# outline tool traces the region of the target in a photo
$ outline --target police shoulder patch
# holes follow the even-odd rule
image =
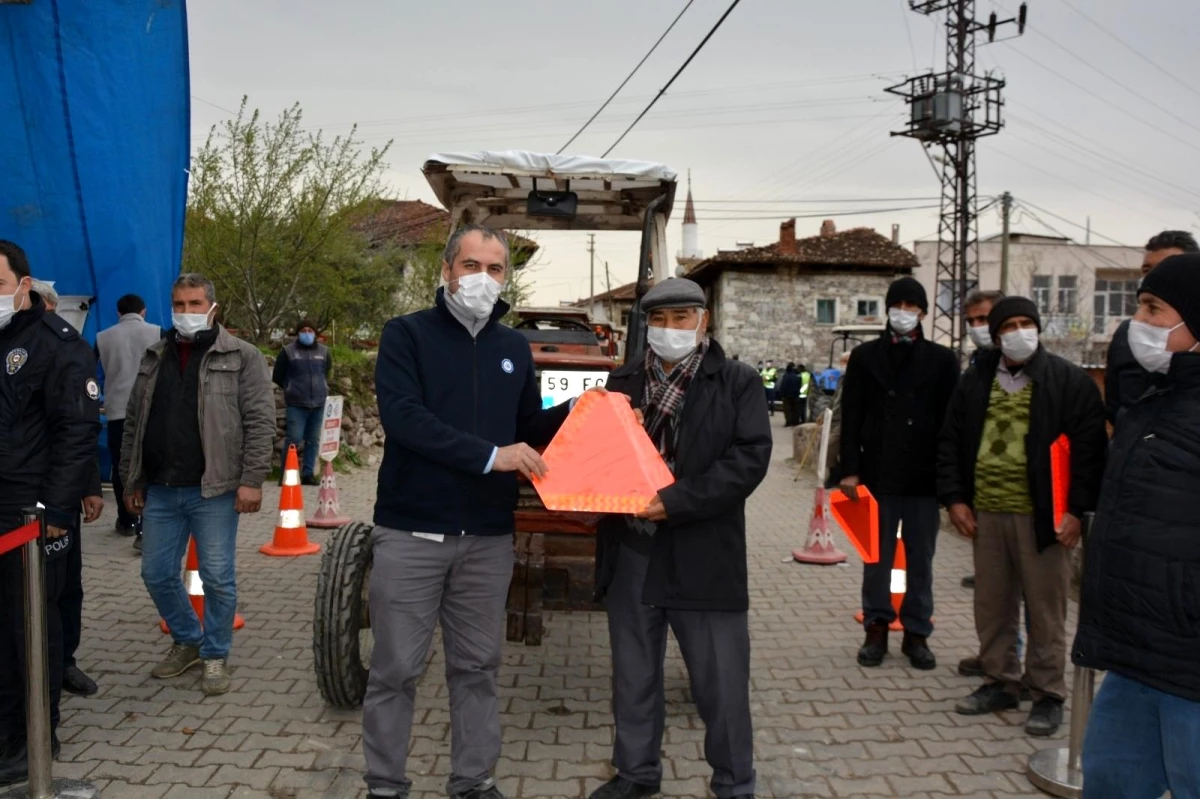
[[[8,375],[15,375],[24,365],[28,359],[28,354],[26,350],[22,348],[17,348],[10,351],[5,358],[6,371]]]
[[[100,395],[100,390],[97,382],[95,378],[88,378],[85,384],[85,388],[88,398],[94,401],[98,399]]]
[[[507,358],[504,358],[501,363],[501,367],[504,372],[511,375],[514,371],[514,366],[513,361]]]

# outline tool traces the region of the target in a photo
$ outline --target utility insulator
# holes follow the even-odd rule
[[[1027,3],[1022,2],[1019,8],[1017,26],[1018,24],[1018,33],[1023,35],[1026,25],[1028,8],[1027,7]]]
[[[989,43],[994,42],[997,24],[997,14],[993,11],[990,16],[988,25],[987,27]]]

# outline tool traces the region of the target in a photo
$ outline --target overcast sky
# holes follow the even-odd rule
[[[189,4],[193,146],[245,96],[268,116],[298,101],[310,126],[344,134],[355,121],[366,144],[393,142],[386,179],[395,196],[434,200],[418,169],[431,152],[495,149],[557,150],[623,79],[686,4],[686,0],[532,0],[431,2],[424,0],[194,0]],[[902,127],[906,108],[882,89],[911,75],[944,68],[944,13],[930,17],[909,10],[907,0],[743,0],[715,36],[613,156],[662,162],[692,177],[704,253],[732,248],[738,240],[764,244],[777,238],[779,221],[796,214],[798,235],[816,234],[822,217],[835,218],[839,229],[865,224],[887,234],[898,222],[903,242],[934,236],[938,213],[928,208],[839,216],[848,209],[894,209],[935,204],[938,191],[939,181],[917,142],[887,134]],[[1029,28],[1020,39],[979,46],[978,71],[992,71],[1008,80],[1005,131],[979,142],[979,193],[986,199],[1008,189],[1022,204],[1013,229],[1080,237],[1090,215],[1094,243],[1140,244],[1164,226],[1200,230],[1200,56],[1195,45],[1200,5],[1194,0],[1029,0]],[[728,6],[731,0],[697,0],[620,96],[570,149],[580,154],[600,155],[678,68]],[[544,250],[536,273],[537,301],[548,304],[588,296],[587,234],[539,234]],[[635,278],[636,234],[597,235],[597,292],[604,290],[602,263],[608,261],[613,287]],[[978,0],[977,16],[1016,14],[1017,0]],[[672,257],[680,245],[683,188],[668,234]],[[997,212],[981,217],[981,235],[999,230]]]

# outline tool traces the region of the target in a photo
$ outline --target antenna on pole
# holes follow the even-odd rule
[[[930,159],[941,164],[941,207],[935,301],[932,326],[934,339],[962,352],[967,338],[961,304],[969,292],[978,288],[978,215],[975,142],[980,138],[996,134],[1001,130],[1004,80],[975,72],[976,34],[985,31],[989,42],[995,41],[996,29],[1014,23],[1023,34],[1028,11],[1023,2],[1016,18],[1000,19],[993,12],[985,23],[975,19],[975,0],[909,0],[910,9],[928,16],[946,10],[946,70],[917,76],[885,90],[906,99],[911,115],[905,129],[892,134],[914,138],[927,147],[940,145],[944,156]]]

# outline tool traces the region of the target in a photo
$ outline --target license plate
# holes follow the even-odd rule
[[[591,388],[604,387],[609,373],[603,372],[569,371],[554,371],[546,370],[541,373],[540,384],[543,407],[552,407],[580,395]]]

